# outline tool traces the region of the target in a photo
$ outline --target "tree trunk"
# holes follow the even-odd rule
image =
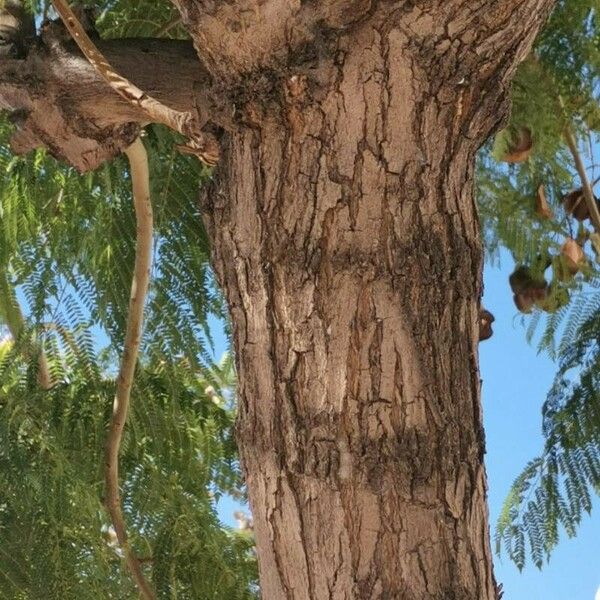
[[[473,198],[473,162],[479,145],[506,114],[504,84],[518,57],[487,64],[487,70],[466,54],[459,62],[451,44],[436,39],[425,16],[422,23],[406,21],[404,30],[386,19],[367,21],[340,38],[331,65],[318,67],[316,89],[303,74],[287,78],[280,112],[263,113],[251,102],[247,126],[226,139],[225,163],[204,201],[207,226],[214,245],[214,262],[232,314],[239,380],[238,440],[255,524],[262,593],[265,600],[386,599],[417,600],[491,600],[497,598],[489,540],[484,449],[477,354],[482,255],[477,213]],[[522,36],[516,55],[525,50]],[[501,51],[489,44],[487,53]]]
[[[473,149],[470,142],[455,144],[453,105],[441,109],[429,88],[410,74],[410,66],[396,59],[393,69],[386,58],[402,40],[379,37],[367,30],[355,50],[349,48],[324,99],[310,106],[289,105],[286,125],[270,122],[259,129],[234,136],[228,149],[228,185],[220,203],[213,207],[216,264],[233,316],[239,375],[239,443],[251,499],[265,599],[495,599],[489,542],[477,356],[481,250],[471,184]]]

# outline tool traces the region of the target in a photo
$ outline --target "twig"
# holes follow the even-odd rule
[[[125,559],[142,597],[146,600],[155,600],[155,595],[144,575],[139,561],[129,543],[121,503],[119,484],[119,451],[130,403],[130,396],[142,333],[144,307],[150,279],[153,230],[153,216],[150,198],[148,158],[143,144],[139,138],[125,152],[129,159],[137,225],[135,262],[124,345],[106,448],[105,461],[106,503],[119,544],[125,555]]]
[[[101,77],[124,99],[141,110],[150,121],[163,124],[191,139],[188,144],[181,149],[195,155],[202,161],[210,166],[216,165],[219,159],[220,149],[217,140],[211,135],[202,132],[197,117],[191,112],[181,112],[170,108],[152,97],[115,71],[90,38],[73,11],[65,0],[52,0],[54,8],[60,16],[65,26],[82,52]]]

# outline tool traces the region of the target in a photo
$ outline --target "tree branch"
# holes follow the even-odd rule
[[[110,87],[72,42],[53,45],[51,38],[48,45],[42,40],[30,47],[24,59],[0,59],[0,108],[12,111],[12,120],[18,126],[10,143],[16,153],[25,153],[40,147],[47,148],[54,157],[70,164],[82,172],[97,168],[100,164],[117,156],[139,136],[140,124],[148,123],[148,116],[141,108],[126,101]],[[195,106],[208,107],[212,116],[214,108],[206,93],[210,85],[209,75],[201,66],[191,42],[179,40],[134,38],[130,39],[97,40],[96,44],[102,53],[117,70],[141,89],[151,89],[154,97],[178,111],[191,111]]]
[[[202,133],[198,116],[190,112],[181,112],[173,109],[163,104],[117,73],[98,49],[89,36],[70,7],[65,0],[53,0],[54,7],[60,16],[64,24],[83,53],[95,69],[116,92],[128,102],[142,110],[151,122],[161,123],[190,138],[189,144],[183,148],[189,153],[192,153],[208,165],[214,166],[219,160],[219,147],[215,138],[209,134]]]
[[[564,137],[571,153],[581,182],[583,194],[590,216],[591,221],[597,234],[600,233],[600,213],[593,191],[592,186],[587,175],[585,167],[579,151],[576,139],[571,128],[568,124],[564,131]]]
[[[144,575],[139,561],[129,543],[121,503],[119,487],[119,454],[122,437],[127,418],[134,375],[142,335],[144,306],[149,285],[152,255],[153,217],[150,195],[148,162],[147,153],[139,137],[126,151],[130,165],[137,224],[137,233],[135,263],[128,314],[125,340],[107,443],[105,457],[106,503],[119,544],[124,552],[127,565],[143,598],[147,600],[154,600],[155,595]]]

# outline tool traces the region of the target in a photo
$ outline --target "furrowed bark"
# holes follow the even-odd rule
[[[146,600],[154,600],[155,595],[143,572],[140,562],[130,545],[122,510],[119,486],[119,450],[127,419],[130,397],[143,329],[143,318],[146,295],[149,287],[152,257],[153,217],[150,195],[148,161],[147,154],[142,142],[139,138],[126,151],[130,165],[137,224],[137,235],[134,273],[127,319],[126,333],[109,432],[106,445],[105,464],[106,505],[111,518],[118,542],[124,553],[126,562],[142,598]]]
[[[229,135],[217,177],[203,199],[205,222],[214,246],[214,264],[229,305],[233,324],[239,385],[238,439],[253,514],[263,596],[269,600],[380,599],[423,600],[495,600],[499,592],[493,578],[489,533],[477,349],[482,250],[472,187],[474,155],[480,144],[507,116],[507,88],[517,63],[525,56],[552,2],[444,2],[425,10],[408,3],[373,5],[369,14],[319,47],[320,58],[307,66],[290,67],[279,79],[280,103],[273,106],[248,97],[246,125]],[[240,4],[221,5],[211,15],[194,15],[199,3],[183,2],[183,15],[205,57],[219,54],[199,42],[209,39],[210,20]],[[226,79],[244,62],[237,54],[233,62],[216,67]],[[250,63],[262,73],[277,62],[260,56]]]

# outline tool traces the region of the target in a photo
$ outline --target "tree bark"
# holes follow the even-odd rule
[[[144,111],[123,100],[97,73],[72,42],[52,39],[57,30],[52,30],[29,47],[25,57],[0,60],[0,109],[10,110],[17,129],[11,140],[12,149],[19,154],[25,154],[35,148],[45,147],[57,158],[70,164],[82,172],[93,169],[124,151],[139,136],[140,124],[147,120]],[[175,110],[195,110],[206,102],[202,97],[208,75],[202,68],[190,42],[174,40],[126,39],[122,40],[98,40],[97,45],[118,72]]]
[[[246,126],[225,139],[225,162],[204,200],[205,219],[214,247],[214,264],[231,310],[239,380],[238,440],[254,519],[263,597],[268,600],[383,599],[420,600],[491,600],[497,597],[490,551],[477,349],[482,252],[472,187],[474,155],[479,146],[506,115],[506,87],[517,62],[524,56],[551,3],[521,3],[521,10],[536,10],[534,19],[503,2],[497,12],[488,4],[487,20],[468,19],[462,2],[449,2],[428,14],[415,9],[378,11],[335,37],[335,50],[308,75],[300,70],[284,80],[281,105],[267,108],[250,99]],[[461,48],[455,40],[473,40]]]

